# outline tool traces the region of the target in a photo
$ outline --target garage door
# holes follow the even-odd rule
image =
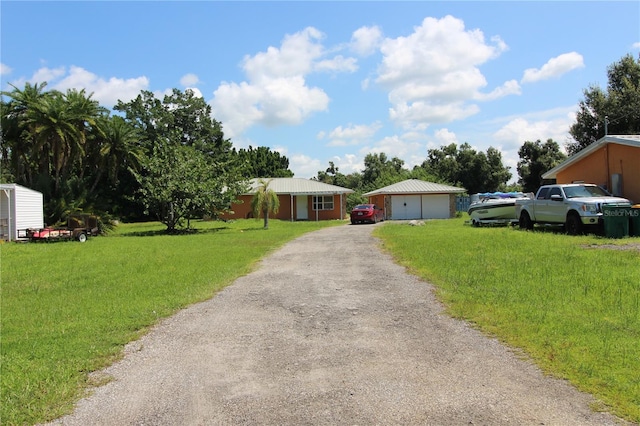
[[[408,195],[406,196],[392,196],[392,220],[398,220],[421,219],[421,195]]]
[[[450,217],[449,206],[449,194],[437,194],[433,195],[422,195],[422,213],[424,219],[446,219]]]

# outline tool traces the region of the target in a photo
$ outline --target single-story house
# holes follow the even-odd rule
[[[370,203],[378,205],[384,209],[386,219],[395,220],[422,219],[442,219],[455,217],[456,211],[456,195],[467,191],[462,188],[414,179],[409,179],[362,195],[368,197]]]
[[[640,135],[610,135],[602,138],[570,157],[560,164],[542,175],[543,179],[555,179],[557,184],[577,182],[593,183],[603,187],[616,196],[620,196],[631,200],[635,203],[640,203]]]
[[[18,240],[18,231],[23,231],[29,228],[37,228],[39,229],[44,227],[43,194],[37,191],[22,186],[17,184],[0,184],[0,239],[7,241],[13,241]]]
[[[278,195],[280,205],[278,213],[269,217],[286,220],[321,220],[346,219],[346,195],[355,191],[350,189],[328,184],[313,180],[300,178],[273,178],[264,180],[269,182],[268,187]],[[254,217],[251,208],[251,201],[257,189],[260,185],[259,179],[251,179],[250,184],[250,190],[239,197],[240,202],[231,205],[231,212],[225,213],[222,217],[226,219]]]

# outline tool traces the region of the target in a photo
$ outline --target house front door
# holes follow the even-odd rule
[[[308,196],[304,195],[296,195],[296,220],[308,220]]]

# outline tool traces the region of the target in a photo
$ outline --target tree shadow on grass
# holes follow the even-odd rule
[[[177,230],[170,232],[164,229],[160,230],[154,230],[134,232],[124,233],[120,236],[127,237],[143,237],[166,236],[177,236],[175,237],[209,234],[215,234],[223,230],[231,229],[225,226],[225,227],[216,228],[200,229],[185,229]]]
[[[565,235],[570,236],[574,236],[567,233],[564,225],[536,225],[533,229],[527,232],[535,232],[544,233]],[[575,236],[581,236],[588,235],[600,237],[605,237],[604,229],[600,226],[590,225],[584,227],[581,233]],[[519,231],[523,230],[518,229]]]

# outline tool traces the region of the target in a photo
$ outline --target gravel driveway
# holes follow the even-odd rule
[[[486,337],[463,322],[447,317],[432,294],[432,286],[409,274],[378,249],[371,232],[376,225],[346,225],[316,231],[296,239],[263,260],[256,271],[241,278],[209,300],[193,306],[162,322],[143,338],[127,346],[125,359],[103,371],[115,379],[78,403],[74,413],[53,423],[68,425],[482,425],[594,425],[621,424],[614,416],[590,411],[591,397],[575,390],[564,381],[549,378],[494,339]]]

